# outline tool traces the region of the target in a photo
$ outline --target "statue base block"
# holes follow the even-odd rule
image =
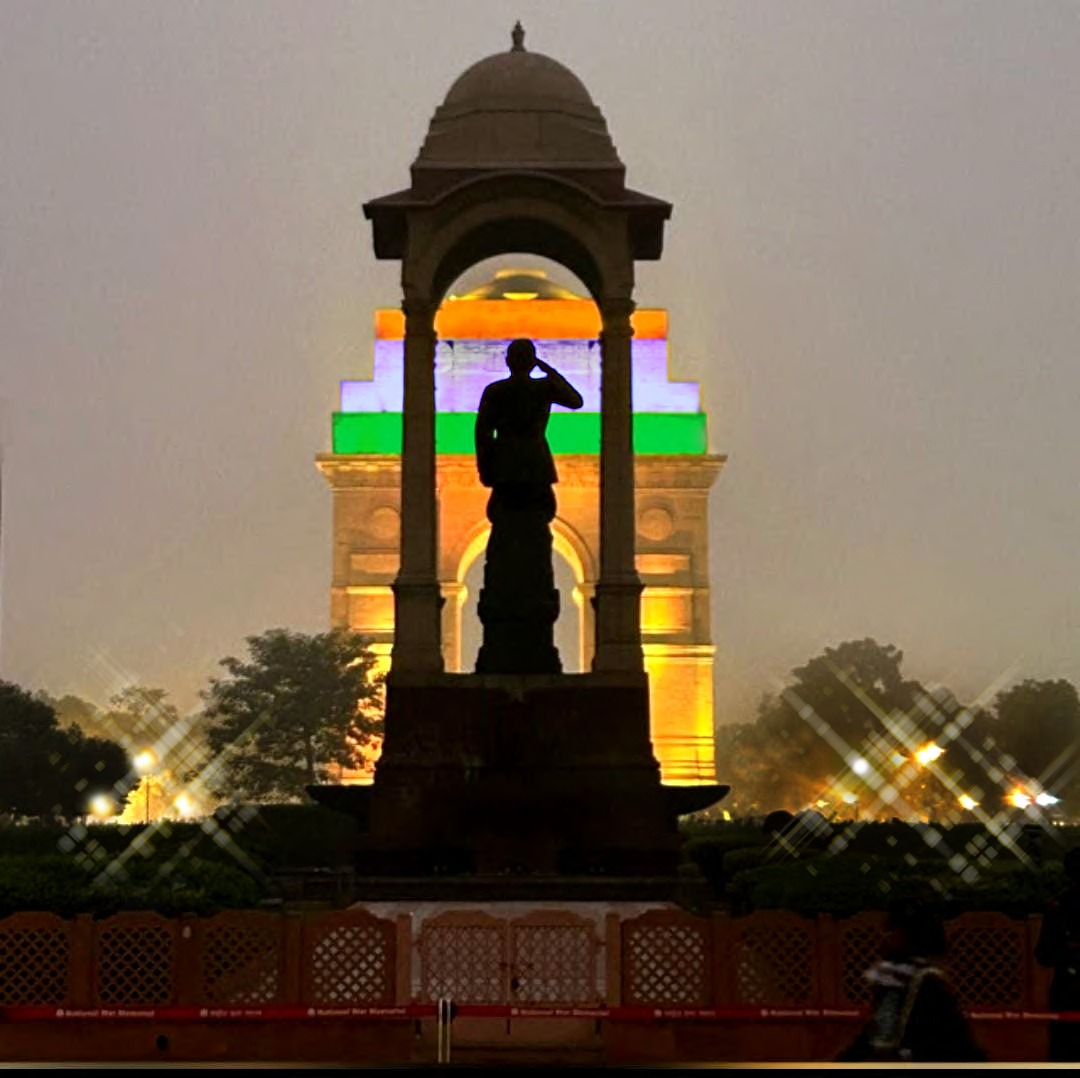
[[[632,879],[652,897],[675,881],[679,856],[677,816],[715,804],[727,791],[727,786],[663,787],[649,740],[649,689],[645,675],[593,674],[552,676],[434,675],[388,679],[384,744],[372,787],[311,787],[315,800],[359,817],[366,831],[355,862],[361,891],[412,898],[418,888],[479,897],[530,894],[581,896],[593,889],[611,891],[619,879],[624,896]]]

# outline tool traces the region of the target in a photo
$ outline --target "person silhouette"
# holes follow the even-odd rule
[[[1063,867],[1068,883],[1065,892],[1046,909],[1034,957],[1038,963],[1053,970],[1049,998],[1050,1010],[1054,1012],[1074,1012],[1080,1010],[1080,846],[1067,851],[1063,859]],[[1055,1021],[1050,1023],[1049,1040],[1049,1059],[1054,1062],[1080,1062],[1080,1023]]]
[[[477,673],[560,673],[562,667],[553,640],[554,624],[558,617],[559,597],[553,580],[551,523],[557,510],[553,486],[559,480],[545,432],[553,405],[579,410],[584,402],[579,392],[556,370],[538,357],[532,340],[512,340],[505,355],[510,377],[489,384],[482,393],[475,426],[476,461],[481,484],[491,489],[486,512],[492,527],[486,553],[483,588],[477,609],[485,631],[476,666]],[[532,378],[533,369],[539,368],[544,377]]]
[[[881,960],[869,969],[865,976],[872,989],[872,1018],[853,1043],[837,1059],[841,1062],[984,1062],[986,1054],[974,1041],[941,961],[947,948],[943,921],[925,902],[909,901],[896,904],[891,911]]]

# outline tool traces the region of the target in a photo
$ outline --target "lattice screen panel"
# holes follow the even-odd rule
[[[389,1004],[393,1002],[393,947],[384,927],[379,924],[340,924],[320,932],[311,951],[309,972],[311,997],[308,1002],[319,1004]]]
[[[1025,954],[1016,931],[1007,926],[999,927],[954,928],[949,934],[948,965],[952,981],[962,1006],[1023,1008],[1024,1004]]]
[[[710,1001],[708,977],[708,956],[709,938],[704,928],[685,922],[661,924],[636,924],[629,922],[623,926],[623,960],[626,965],[624,981],[624,1002],[629,1005],[682,1006],[707,1006]]]
[[[510,987],[513,998],[521,1003],[544,1004],[596,1003],[599,997],[596,972],[596,951],[592,929],[585,925],[513,925],[512,930],[513,955]]]
[[[97,945],[98,967],[97,989],[98,1003],[105,1005],[153,1005],[171,1003],[173,992],[174,939],[172,931],[166,924],[152,925],[106,924],[98,928]]]
[[[881,928],[861,927],[841,931],[841,989],[843,1000],[850,1004],[857,1005],[869,1002],[871,998],[871,987],[866,978],[867,971],[880,960],[885,933]]]
[[[507,1001],[504,987],[506,966],[504,946],[505,932],[501,925],[425,925],[422,937],[422,980],[426,999],[450,998],[460,1002],[479,1003],[502,1003]]]
[[[59,1005],[66,1002],[69,976],[70,944],[67,930],[60,926],[53,928],[43,927],[0,928],[0,1004],[7,1006],[16,1005]]]
[[[809,933],[797,929],[748,927],[738,930],[735,934],[732,958],[739,1002],[777,1005],[786,1004],[810,1004],[813,1000],[812,940]]]
[[[205,929],[201,952],[203,998],[207,1003],[228,1004],[257,1004],[273,1002],[278,997],[281,931],[277,920],[265,924],[211,923]]]

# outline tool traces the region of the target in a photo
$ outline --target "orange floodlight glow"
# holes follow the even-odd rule
[[[934,743],[930,743],[921,747],[915,754],[915,759],[920,765],[925,766],[941,757],[944,753],[944,749]]]
[[[551,340],[597,340],[602,328],[599,308],[590,300],[547,300],[524,303],[522,294],[515,300],[474,300],[444,303],[435,316],[436,335],[442,340],[506,340],[523,337]],[[631,323],[635,339],[668,339],[667,310],[644,308],[632,312]],[[375,311],[375,335],[377,340],[400,340],[404,338],[405,320],[403,311],[395,308],[382,308]]]

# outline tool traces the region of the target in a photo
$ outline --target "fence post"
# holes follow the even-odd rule
[[[736,973],[731,962],[734,931],[731,917],[725,913],[717,913],[711,918],[712,954],[712,986],[714,1007],[730,1006],[736,1002]]]
[[[395,928],[395,946],[394,1003],[398,1005],[408,1004],[412,999],[413,938],[412,927],[412,917],[408,914],[401,914],[396,917]]]
[[[605,916],[605,993],[607,1006],[616,1007],[621,1005],[623,988],[622,983],[622,927],[618,913],[610,912]]]
[[[815,925],[815,945],[814,949],[818,974],[817,999],[814,1004],[819,1007],[837,1007],[841,998],[842,958],[839,953],[840,935],[836,921],[831,915],[822,914],[817,917]]]
[[[69,960],[70,966],[69,997],[71,1005],[78,1007],[89,1007],[93,1005],[96,985],[96,951],[95,944],[96,926],[91,914],[77,914],[74,919],[71,928]]]
[[[280,943],[282,951],[282,958],[280,970],[281,980],[280,984],[279,1001],[285,1003],[299,1003],[302,999],[302,972],[303,923],[299,914],[287,913],[282,916]]]
[[[198,919],[195,915],[189,913],[181,915],[176,945],[175,990],[177,1003],[184,1005],[193,1005],[201,1002],[201,984],[200,939],[197,931]]]
[[[454,1006],[453,1001],[447,998],[440,998],[437,1002],[437,1063],[448,1064],[451,1058],[452,1026],[454,1015]]]
[[[1039,913],[1026,918],[1026,987],[1027,1009],[1035,1011],[1045,1011],[1049,1008],[1048,996],[1051,971],[1039,965],[1035,958],[1035,950],[1041,933],[1043,917]]]

